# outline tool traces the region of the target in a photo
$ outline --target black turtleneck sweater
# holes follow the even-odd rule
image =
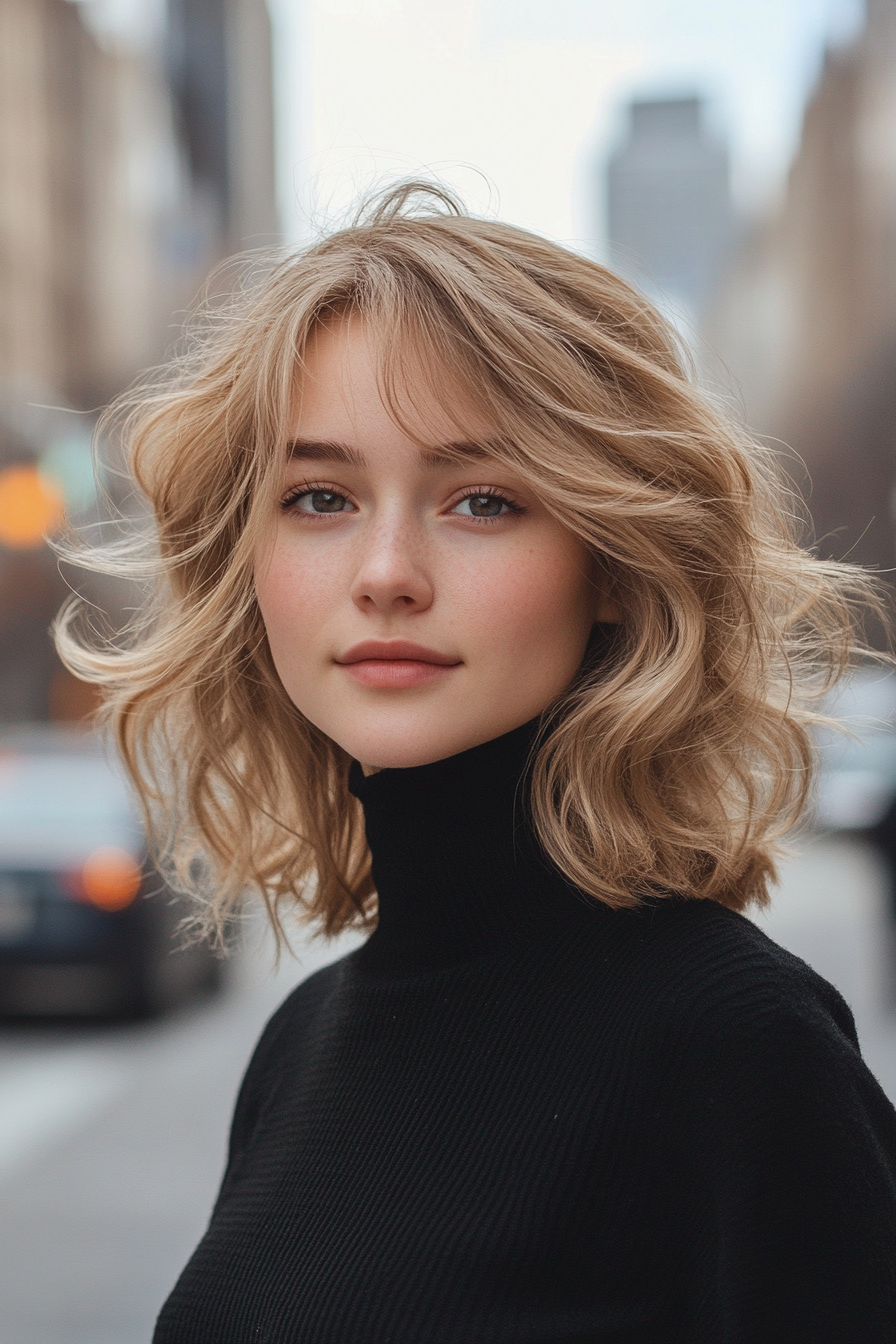
[[[710,901],[658,901],[646,910],[614,912],[573,890],[540,857],[522,817],[520,781],[532,737],[528,727],[428,767],[351,776],[364,807],[380,907],[378,928],[364,947],[305,981],[273,1016],[253,1057],[236,1106],[229,1162],[210,1226],[159,1317],[155,1344],[671,1344],[890,1344],[896,1339],[896,1114],[860,1058],[851,1014],[835,990],[738,915]]]

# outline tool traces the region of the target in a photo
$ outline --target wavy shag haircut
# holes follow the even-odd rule
[[[846,669],[854,650],[854,612],[875,599],[874,581],[853,567],[819,561],[799,543],[803,529],[770,451],[754,442],[695,384],[674,330],[642,296],[604,267],[520,229],[468,216],[448,192],[414,182],[387,192],[345,229],[251,274],[229,306],[206,315],[187,352],[168,372],[128,394],[106,417],[106,429],[123,436],[130,469],[152,512],[153,534],[109,547],[81,545],[71,557],[79,565],[148,580],[148,601],[123,635],[100,638],[76,599],[60,616],[55,637],[69,670],[101,688],[103,711],[145,807],[161,860],[180,887],[200,894],[206,927],[218,930],[252,888],[261,893],[276,928],[291,905],[331,933],[375,920],[376,905],[360,806],[347,790],[349,757],[291,704],[275,671],[253,590],[254,559],[271,534],[306,345],[320,324],[356,315],[378,336],[384,398],[401,423],[395,392],[408,361],[433,371],[430,391],[462,385],[472,406],[497,428],[489,451],[523,476],[551,512],[598,555],[625,616],[605,657],[588,667],[545,719],[531,771],[531,813],[544,849],[573,884],[614,908],[672,893],[740,908],[765,901],[779,843],[805,810],[813,766],[811,730],[820,697]]]

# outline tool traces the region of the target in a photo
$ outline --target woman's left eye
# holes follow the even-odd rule
[[[485,519],[497,518],[508,513],[519,512],[518,507],[505,497],[496,493],[482,492],[467,495],[452,508],[451,512],[464,516]]]

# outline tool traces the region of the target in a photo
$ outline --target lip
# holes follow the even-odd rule
[[[394,661],[413,661],[432,664],[438,666],[457,666],[461,660],[451,655],[445,655],[433,649],[406,640],[390,640],[386,641],[368,640],[354,645],[344,654],[335,660],[341,665],[349,665],[371,660]]]
[[[334,660],[357,682],[373,689],[407,689],[426,684],[443,677],[461,665],[461,659],[406,640],[367,640],[353,646]]]

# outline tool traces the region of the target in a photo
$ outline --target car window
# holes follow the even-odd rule
[[[140,847],[140,827],[123,778],[99,755],[48,752],[39,754],[0,748],[0,864],[20,863],[26,866],[52,866],[79,861],[99,846],[116,845],[132,850]]]

